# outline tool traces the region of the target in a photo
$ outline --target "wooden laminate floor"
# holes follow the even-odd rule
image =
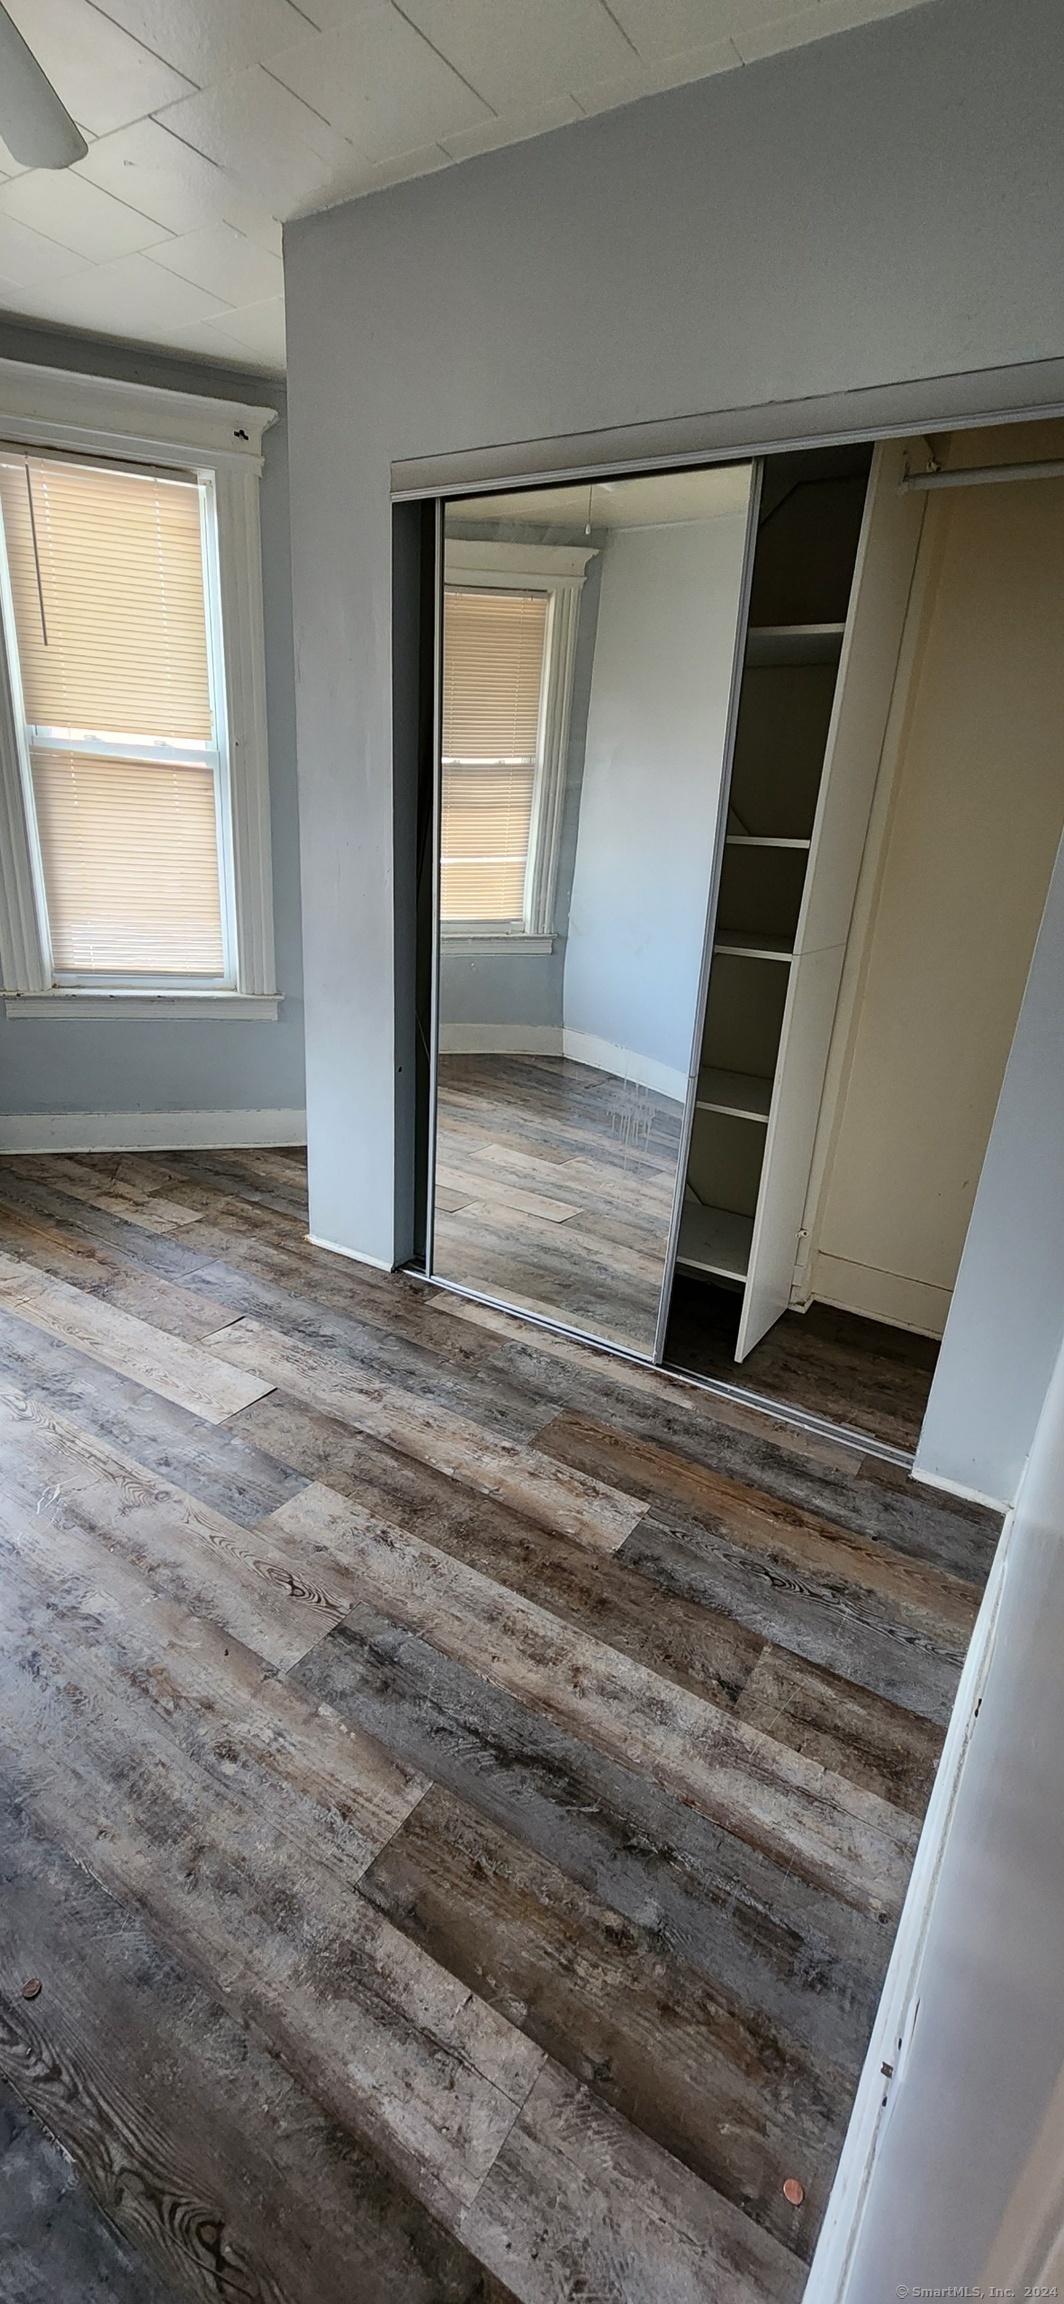
[[[797,2304],[825,2206],[956,1681],[997,1532],[988,1514],[931,1496],[887,1467],[651,1373],[308,1247],[299,1155],[220,1153],[3,1160],[0,1178],[0,2288],[7,2304],[223,2299],[305,2304]]]
[[[736,1292],[679,1274],[674,1287],[666,1349],[670,1366],[748,1388],[785,1406],[801,1408],[913,1454],[924,1418],[939,1348],[933,1340],[815,1302],[805,1313],[786,1311],[739,1366],[734,1357],[740,1299]]]
[[[439,1059],[433,1268],[440,1276],[649,1356],[653,1351],[673,1207],[683,1105],[597,1069],[561,1057],[444,1055]]]

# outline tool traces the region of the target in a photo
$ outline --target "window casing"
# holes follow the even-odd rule
[[[549,945],[553,932],[554,904],[580,593],[591,552],[567,547],[448,541],[445,553],[440,925],[449,950],[466,941],[480,951],[490,942],[529,947]],[[478,884],[489,897],[480,910],[460,908],[475,901]],[[493,617],[490,604],[496,600],[510,610]],[[448,629],[458,642],[448,649]]]
[[[273,947],[258,502],[261,433],[274,412],[0,362],[0,613],[0,957],[9,1016],[277,1016]]]

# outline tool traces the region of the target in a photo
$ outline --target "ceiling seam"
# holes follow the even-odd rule
[[[398,0],[390,0],[394,11],[468,90],[488,111],[495,118],[499,117],[498,111],[443,51],[439,48],[400,4]]]
[[[87,0],[88,5],[143,52],[185,81],[189,92],[202,92],[202,84],[193,79],[167,57],[131,32],[101,4],[101,0]],[[180,97],[172,101],[182,101]]]

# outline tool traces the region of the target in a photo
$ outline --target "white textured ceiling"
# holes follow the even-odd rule
[[[86,159],[69,171],[24,171],[0,143],[0,310],[276,373],[285,366],[280,221],[527,137],[658,90],[753,62],[764,56],[920,4],[920,0],[297,0],[5,0],[90,145]]]

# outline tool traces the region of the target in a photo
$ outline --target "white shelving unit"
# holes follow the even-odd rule
[[[725,843],[725,847],[795,851],[809,851],[810,840],[768,835],[755,835],[740,833],[727,833]]]
[[[846,625],[841,622],[793,623],[775,625],[753,625],[749,627],[745,660],[747,666],[758,667],[838,661]]]
[[[785,936],[775,936],[769,933],[758,933],[752,930],[723,930],[714,939],[714,951],[731,954],[747,958],[789,962],[793,955],[793,943]]]
[[[773,1093],[812,850],[822,769],[846,625],[842,620],[799,613],[833,605],[849,591],[856,527],[825,577],[816,550],[780,545],[781,531],[771,512],[758,542],[718,897],[709,998],[678,1257],[680,1268],[742,1286],[748,1278],[772,1111]]]
[[[711,1277],[742,1281],[746,1276],[752,1231],[752,1218],[688,1201],[682,1210],[678,1262],[685,1268]]]
[[[894,442],[874,452],[859,539],[850,531],[848,572],[837,554],[829,586],[824,584],[813,530],[785,563],[776,526],[762,608],[818,607],[849,593],[846,621],[752,621],[748,626],[702,1050],[677,1268],[741,1290],[736,1355],[739,1362],[787,1307],[790,1298],[847,936],[923,515],[898,487],[903,449]],[[752,584],[757,617],[761,539]]]
[[[681,1221],[677,1264],[686,1271],[740,1285],[747,1279],[783,1014],[782,996],[789,973],[811,843],[817,776],[807,770],[802,789],[794,789],[788,726],[796,707],[822,715],[819,748],[821,757],[842,625],[795,623],[749,627],[713,949],[710,1004],[697,1093],[688,1178],[690,1193]],[[730,981],[725,1045],[720,1044],[720,961],[739,971]],[[753,731],[745,707],[752,692],[755,706]],[[820,668],[803,684],[803,670],[811,664]]]
[[[773,1082],[771,1078],[706,1066],[700,1071],[696,1099],[696,1109],[767,1123],[769,1115]]]

